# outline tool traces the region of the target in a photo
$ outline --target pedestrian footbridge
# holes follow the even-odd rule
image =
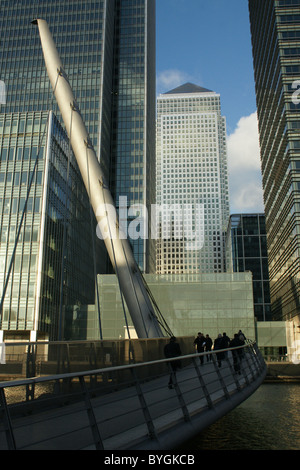
[[[27,356],[34,357],[35,372],[39,369],[40,376],[0,382],[0,401],[3,418],[0,427],[0,449],[65,450],[129,450],[144,449],[153,450],[174,449],[219,419],[246,399],[260,386],[266,374],[266,365],[254,341],[242,346],[240,371],[235,371],[232,350],[226,350],[226,357],[219,368],[215,353],[203,353],[204,360],[202,365],[198,354],[184,354],[188,347],[192,351],[192,338],[179,339],[184,355],[181,359],[181,368],[177,371],[173,389],[167,388],[172,360],[156,359],[163,349],[165,339],[147,340],[132,352],[130,345],[132,341],[124,343],[123,350],[130,363],[111,367],[112,357],[101,346],[102,356],[106,361],[104,367],[82,371],[84,359],[82,349],[80,358],[72,358],[72,351],[64,345],[58,347],[60,361],[51,361],[50,344],[46,349],[44,359],[37,365],[36,350],[27,347]],[[41,375],[48,362],[48,371],[51,363],[61,364],[77,363],[76,371],[49,375]],[[139,361],[147,348],[149,357],[148,341],[155,342],[156,352],[153,359]],[[96,346],[89,345],[85,350],[90,362],[91,357],[96,358],[99,353]]]

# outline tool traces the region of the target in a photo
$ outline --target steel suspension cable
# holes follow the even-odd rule
[[[86,142],[86,160],[87,164],[88,184],[89,207],[90,217],[90,225],[92,241],[93,259],[94,278],[95,282],[96,294],[97,309],[98,315],[99,331],[101,340],[103,339],[102,326],[101,315],[100,302],[98,284],[97,280],[96,257],[96,253],[95,240],[93,226],[93,216],[92,207],[90,203],[90,194],[91,190],[90,185],[90,177],[88,159],[88,148],[89,144],[90,143]]]
[[[124,299],[121,287],[121,283],[120,282],[118,268],[116,260],[115,251],[114,247],[113,242],[109,218],[107,219],[108,223],[109,235],[110,237],[113,256],[115,266],[115,270],[118,282],[121,299],[124,317],[128,336],[129,340],[130,338],[130,333],[127,318],[125,306]],[[105,209],[106,207],[106,203],[104,187],[104,183],[99,181],[100,185],[101,185],[102,189],[104,203]]]

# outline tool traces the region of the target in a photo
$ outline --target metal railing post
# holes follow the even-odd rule
[[[257,343],[250,345],[252,352],[253,355],[257,364],[258,371],[261,372],[265,363],[263,360],[262,356],[259,351],[257,344]]]
[[[85,383],[84,376],[79,376],[79,379],[83,396],[84,396],[86,407],[87,412],[91,430],[93,435],[94,443],[97,450],[104,450],[103,442],[102,441],[93,409],[88,391]]]
[[[214,366],[216,372],[220,383],[224,392],[226,399],[229,399],[230,397],[229,393],[223,378],[220,372],[220,370],[216,362],[216,359],[215,354],[212,354],[212,358]]]
[[[243,376],[245,380],[247,387],[250,383],[245,367],[245,361],[244,357],[245,355],[245,351],[243,351],[243,355],[242,353],[239,359],[240,361],[240,369]],[[244,365],[243,363],[244,361]]]
[[[7,442],[9,451],[10,450],[16,450],[16,444],[14,436],[13,429],[9,413],[5,396],[4,388],[0,388],[0,403],[3,410],[4,422],[6,437]]]
[[[241,389],[241,387],[237,377],[237,374],[238,372],[234,370],[234,369],[231,362],[227,356],[225,359],[229,367],[230,371],[235,383],[237,390],[240,391]],[[239,358],[236,359],[239,361]],[[233,360],[235,360],[234,357]]]
[[[186,421],[190,421],[191,419],[185,402],[179,386],[178,383],[176,375],[170,363],[171,362],[168,362],[168,366],[170,373],[172,376],[172,385],[173,385],[177,395],[179,402],[181,408],[183,413],[184,419]]]
[[[253,382],[255,379],[255,373],[254,373],[252,365],[248,357],[248,355],[246,349],[247,348],[244,348],[243,353],[243,358],[246,362],[252,377]],[[251,356],[251,360],[253,361],[253,359]]]
[[[207,401],[208,408],[212,409],[213,407],[213,403],[212,401],[209,393],[199,368],[195,357],[193,357],[192,360],[201,386],[204,393],[205,397]]]
[[[140,383],[135,370],[134,368],[130,368],[131,373],[134,380],[134,384],[136,388],[137,393],[140,403],[146,424],[147,426],[150,439],[157,439],[157,436],[154,424],[151,416],[144,396],[142,390]]]

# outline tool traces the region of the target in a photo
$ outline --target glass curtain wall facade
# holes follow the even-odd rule
[[[299,55],[300,47],[300,0],[249,0],[249,5],[258,114],[266,221],[272,313],[274,320],[289,320],[298,318],[299,324],[300,310],[299,298],[300,294],[300,104],[295,93],[300,75]]]
[[[53,339],[84,338],[84,332],[77,331],[80,305],[94,302],[93,268],[93,253],[90,234],[89,201],[74,157],[70,150],[66,135],[52,112],[0,114],[0,209],[1,225],[0,248],[0,268],[1,296],[6,282],[9,278],[2,310],[0,329],[12,332],[19,338],[26,337],[26,332],[35,331],[41,337]],[[19,227],[21,227],[14,258],[12,257]],[[13,259],[12,270],[8,278],[9,266]],[[25,215],[21,224],[23,211]]]
[[[230,338],[241,329],[248,339],[255,339],[255,323],[253,307],[252,277],[250,273],[199,273],[197,274],[181,274],[162,275],[146,274],[145,278],[167,323],[175,336],[194,336],[199,331],[209,335],[213,340],[225,331]],[[103,326],[103,335],[105,339],[117,338],[126,338],[127,328],[125,321],[122,300],[118,287],[118,281],[115,275],[98,275],[101,309],[104,313]],[[134,330],[129,321],[130,337],[134,339]],[[191,352],[194,346],[191,344]],[[94,339],[91,335],[90,340]]]
[[[0,24],[1,36],[0,59],[0,79],[1,89],[0,114],[3,124],[2,144],[3,159],[10,159],[9,152],[18,151],[24,161],[35,151],[25,144],[13,143],[15,137],[13,125],[9,126],[7,122],[23,121],[23,116],[52,110],[60,123],[61,119],[50,85],[45,66],[38,30],[30,22],[35,18],[42,18],[47,21],[95,149],[112,191],[117,207],[120,195],[127,198],[128,206],[143,204],[150,205],[155,197],[155,10],[155,0],[70,0],[66,3],[59,0],[22,0],[15,2],[4,0],[0,4]],[[65,326],[66,314],[63,321],[57,311],[57,300],[60,296],[60,283],[57,276],[59,264],[57,252],[62,243],[56,236],[49,244],[55,247],[55,275],[52,282],[49,277],[41,289],[43,299],[40,303],[44,307],[39,311],[33,300],[22,317],[26,319],[20,322],[16,312],[16,324],[12,321],[9,313],[4,324],[9,330],[36,327],[39,322],[39,331],[48,331],[52,339],[62,331],[67,339],[74,330],[77,316],[72,306],[84,303],[94,305],[95,295],[90,300],[90,288],[94,291],[96,282],[93,270],[93,260],[87,255],[87,244],[79,241],[82,235],[75,216],[68,226],[77,250],[73,252],[74,259],[85,259],[83,272],[74,281],[79,295],[71,295],[71,287],[65,295],[64,305],[70,305],[68,312],[69,324]],[[154,270],[155,249],[152,253],[149,240],[136,240],[133,244],[134,254],[142,271]],[[111,268],[104,243],[96,238],[96,255],[97,273],[111,272]],[[6,205],[6,192],[9,185],[7,178],[14,177],[1,170],[3,181],[1,196]],[[74,178],[72,189],[83,186],[74,161],[74,169],[69,177]],[[56,174],[54,186],[65,184],[65,176]],[[69,275],[70,271],[66,268],[64,285],[73,285]],[[88,229],[82,240],[89,238],[88,245],[92,246],[89,220]],[[38,169],[40,177],[45,182],[45,166]],[[45,251],[43,262],[45,267],[48,259]],[[86,263],[89,263],[90,274],[86,273]],[[24,304],[29,299],[24,290]],[[52,222],[44,222],[50,224],[48,228],[51,234]],[[7,313],[13,307],[6,305]],[[96,235],[96,219],[93,224]],[[90,206],[85,206],[88,215]],[[42,217],[41,207],[38,216]],[[49,273],[54,269],[52,264]]]
[[[57,0],[21,0],[16,3],[4,0],[0,3],[0,27],[2,38],[0,54],[0,80],[6,85],[7,93],[6,105],[0,107],[0,112],[23,112],[53,109],[59,119],[60,114],[51,98],[52,94],[44,63],[38,31],[31,23],[33,18],[42,18],[47,21],[92,141],[111,187],[117,207],[120,195],[127,197],[128,204],[151,204],[155,197],[155,60],[155,0],[71,0],[64,2]],[[137,240],[132,248],[141,270],[151,269],[149,248],[147,240]],[[108,263],[104,247],[99,257],[102,261],[101,272],[107,272]]]
[[[101,83],[103,79],[104,59],[103,55],[105,26],[105,1],[94,2],[88,1],[70,1],[66,2],[41,0],[11,2],[3,0],[0,6],[0,24],[2,40],[0,60],[1,79],[6,83],[7,91],[6,106],[1,108],[1,112],[47,111],[51,103],[52,91],[45,67],[38,30],[30,22],[35,18],[42,18],[47,21],[75,95],[95,148],[97,148],[99,137],[100,104],[102,96]],[[57,107],[54,99],[53,106]]]
[[[221,114],[220,95],[212,91],[188,83],[159,96],[157,100],[157,204],[161,207],[174,208],[172,215],[167,211],[157,218],[157,232],[160,237],[157,243],[157,264],[156,269],[159,274],[203,273],[226,272],[225,253],[225,238],[229,217],[228,174],[227,168],[226,125],[225,119]],[[164,224],[172,223],[170,237],[164,236]],[[176,233],[176,226],[178,219],[182,221],[183,232]],[[185,238],[191,238],[189,245]]]
[[[121,197],[127,197],[127,207],[133,215],[142,211],[141,206],[145,205],[151,215],[150,207],[155,201],[155,107],[156,100],[155,55],[155,0],[116,0],[115,15],[114,63],[112,105],[112,168],[110,181],[118,210]],[[137,263],[142,271],[155,272],[155,247],[149,236],[147,239],[130,240]]]
[[[248,271],[252,272],[253,281],[254,314],[257,321],[271,321],[270,291],[269,284],[268,261],[266,235],[265,222],[265,218],[264,214],[235,214],[230,216],[229,231],[231,236],[227,238],[231,245],[229,248],[232,253],[232,258],[233,272],[244,272]]]

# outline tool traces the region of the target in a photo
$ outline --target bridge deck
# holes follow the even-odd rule
[[[30,415],[24,416],[12,413],[3,423],[0,428],[0,450],[10,447],[6,438],[10,431],[15,448],[22,449],[103,449],[107,450],[134,449],[171,449],[198,433],[242,402],[260,385],[265,375],[265,364],[258,360],[247,350],[242,363],[241,374],[234,373],[231,352],[227,361],[219,369],[215,360],[201,365],[198,357],[195,356],[176,373],[177,382],[175,388],[169,389],[167,385],[169,375],[165,373],[166,367],[164,363],[164,373],[150,380],[141,377],[137,380],[138,372],[150,364],[129,369],[134,382],[128,380],[128,375],[119,391],[120,382],[113,389],[99,396],[88,391],[81,377],[77,377],[77,385],[84,385],[80,392],[81,400],[74,403],[63,404],[60,400],[54,409],[33,409]],[[35,385],[38,386],[39,379],[35,379]],[[259,364],[258,369],[254,368],[254,364]],[[102,373],[101,380],[105,379]]]

